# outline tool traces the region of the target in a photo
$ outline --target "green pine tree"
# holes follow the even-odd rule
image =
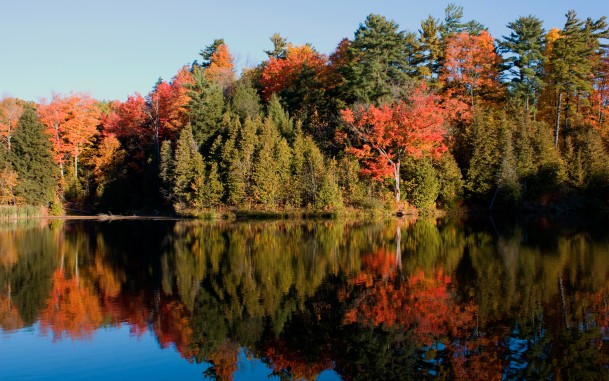
[[[276,144],[278,143],[278,133],[272,119],[266,118],[265,123],[262,125],[258,135],[258,145],[255,155],[252,180],[253,180],[252,189],[254,200],[267,208],[274,208],[277,197],[280,189],[279,176],[276,165],[276,158],[274,154]]]
[[[516,21],[508,23],[507,26],[511,31],[510,35],[506,37],[500,43],[501,50],[508,55],[505,61],[508,74],[511,79],[510,84],[511,90],[514,97],[524,104],[527,112],[529,112],[531,106],[537,104],[537,97],[543,85],[543,80],[542,75],[545,58],[542,53],[544,46],[545,31],[543,28],[543,22],[536,17],[533,16],[519,17]]]
[[[56,198],[56,191],[58,184],[58,168],[53,159],[51,142],[45,131],[45,127],[39,120],[33,107],[26,107],[18,123],[13,136],[10,156],[12,165],[18,176],[19,181],[14,190],[15,196],[27,204],[47,206]]]
[[[292,141],[294,134],[294,124],[287,111],[285,111],[280,102],[279,97],[275,94],[273,94],[270,99],[267,106],[267,117],[271,118],[278,129],[281,135],[289,141]]]
[[[204,147],[211,143],[221,128],[224,106],[224,99],[222,91],[219,85],[209,80],[205,77],[203,69],[197,66],[193,68],[192,76],[194,83],[187,86],[189,90],[188,95],[191,99],[187,106],[189,116],[192,127],[193,135],[198,147]]]
[[[409,198],[411,199],[412,204],[420,210],[433,208],[438,197],[440,189],[440,184],[432,163],[428,158],[423,158],[416,161],[414,183],[415,181],[415,186]]]
[[[186,209],[184,210],[202,208],[204,196],[206,192],[204,188],[205,178],[205,168],[203,159],[197,148],[190,125],[187,125],[181,132],[175,150],[173,165],[173,175],[172,184],[176,202],[175,205],[177,210]]]
[[[398,23],[376,14],[370,14],[355,32],[354,39],[348,49],[349,62],[343,68],[343,74],[346,80],[343,92],[346,98],[347,103],[359,102],[370,103],[378,103],[385,99],[392,99],[396,89],[404,85],[408,79],[408,73],[414,69],[408,66],[408,58],[406,48],[406,38],[404,32],[398,30]]]
[[[253,86],[250,79],[247,77],[242,77],[237,82],[234,93],[231,100],[231,110],[243,120],[247,118],[256,118],[259,114],[261,110],[260,99],[255,88]]]

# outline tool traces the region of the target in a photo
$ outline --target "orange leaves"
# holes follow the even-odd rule
[[[167,348],[170,344],[174,344],[179,353],[186,359],[192,358],[195,354],[190,347],[193,339],[193,332],[190,318],[190,314],[184,304],[178,301],[172,300],[167,301],[163,300],[159,316],[154,325],[154,329],[160,343],[163,348]]]
[[[54,94],[50,103],[42,102],[38,109],[41,121],[45,124],[53,145],[56,162],[61,165],[68,155],[76,159],[79,156],[82,150],[86,145],[90,144],[93,137],[97,132],[97,128],[100,118],[100,111],[95,100],[84,94],[74,94],[64,97]]]
[[[204,72],[207,79],[214,81],[221,85],[223,88],[235,80],[233,57],[226,44],[222,44],[217,47],[216,51],[211,54],[209,65]]]
[[[272,57],[265,64],[261,75],[260,82],[263,89],[262,96],[264,100],[270,99],[271,95],[290,87],[297,79],[304,68],[308,68],[312,69],[317,77],[321,77],[324,73],[327,62],[327,58],[314,50],[311,46],[307,45],[297,46],[289,44],[285,58]]]
[[[445,61],[443,70],[439,80],[462,89],[455,94],[460,100],[473,106],[475,93],[480,91],[495,92],[499,91],[498,72],[498,66],[500,62],[500,57],[495,51],[493,38],[488,32],[483,30],[479,35],[473,35],[464,31],[451,36],[447,40],[445,51]]]
[[[50,297],[47,302],[47,307],[42,311],[40,319],[41,325],[41,330],[44,334],[50,329],[53,333],[53,340],[59,340],[65,334],[74,339],[87,338],[91,336],[92,332],[100,326],[102,321],[102,313],[97,295],[93,294],[88,288],[80,284],[78,277],[66,278],[64,271],[60,270],[56,271],[53,277],[53,288]]]

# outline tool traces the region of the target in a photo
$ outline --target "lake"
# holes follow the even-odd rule
[[[157,220],[115,220],[111,221],[43,220],[0,222],[0,380],[87,380],[149,379],[283,380],[534,379],[607,379],[609,375],[609,223],[607,216],[558,219],[539,217],[517,220],[483,217],[466,221],[455,219],[396,219],[382,222],[304,221],[209,222]]]

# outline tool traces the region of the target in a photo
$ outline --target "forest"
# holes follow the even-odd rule
[[[96,100],[84,93],[56,94],[37,103],[7,97],[0,100],[0,216],[26,209],[27,213],[72,214],[96,213],[201,216],[230,211],[341,213],[352,210],[419,211],[459,208],[506,210],[576,210],[609,207],[609,31],[605,17],[581,19],[573,10],[566,13],[564,26],[546,30],[542,20],[529,14],[508,23],[509,35],[492,37],[481,21],[463,19],[463,8],[449,3],[442,18],[427,17],[412,33],[387,17],[370,13],[350,38],[342,39],[330,55],[322,54],[309,44],[295,45],[279,34],[271,35],[266,61],[237,73],[233,57],[224,39],[217,39],[200,51],[200,58],[180,68],[171,80],[159,79],[147,95],[135,93],[123,101]]]

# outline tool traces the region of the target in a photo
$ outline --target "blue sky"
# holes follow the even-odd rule
[[[297,2],[270,0],[171,0],[115,0],[93,1],[71,0],[3,0],[0,25],[0,96],[8,95],[36,101],[43,97],[49,97],[52,91],[63,93],[83,91],[98,99],[124,99],[135,92],[148,93],[158,78],[170,79],[182,66],[198,58],[198,52],[216,38],[224,38],[235,57],[238,67],[253,66],[266,57],[262,51],[271,47],[269,36],[277,32],[295,44],[310,43],[321,53],[330,53],[343,37],[352,38],[355,30],[369,13],[379,13],[399,23],[401,29],[415,31],[428,14],[441,19],[448,1],[376,0],[312,0]],[[563,26],[567,10],[574,9],[581,18],[609,16],[609,0],[543,0],[479,1],[453,1],[464,7],[464,20],[476,19],[487,26],[495,38],[508,34],[506,24],[520,16],[532,14],[543,20],[547,29]]]

